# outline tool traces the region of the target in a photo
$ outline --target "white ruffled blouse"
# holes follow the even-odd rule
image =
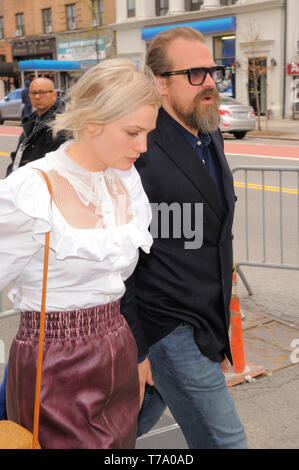
[[[0,181],[0,291],[9,284],[14,283],[8,295],[15,308],[24,311],[39,311],[41,303],[45,233],[50,230],[50,246],[46,311],[65,311],[102,305],[118,299],[126,292],[124,282],[132,273],[138,261],[138,249],[142,248],[148,254],[152,243],[152,238],[148,230],[151,219],[151,210],[138,173],[134,166],[129,171],[122,171],[109,168],[104,172],[90,172],[74,162],[68,157],[65,151],[70,142],[66,142],[56,151],[15,171],[7,178]],[[49,174],[53,173],[70,187],[83,208],[91,206],[99,209],[92,216],[99,221],[93,228],[81,228],[80,223],[76,226],[68,217],[68,210],[64,213],[61,207],[67,207],[64,200],[58,204],[54,197],[52,205],[47,187],[37,168],[41,169]],[[118,222],[113,189],[116,184],[116,189],[121,186],[127,195],[130,206],[130,218],[122,224]]]

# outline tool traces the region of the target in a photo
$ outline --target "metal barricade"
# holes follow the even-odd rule
[[[245,208],[244,217],[245,215],[245,234],[243,238],[245,243],[245,255],[244,259],[236,259],[236,269],[249,294],[252,295],[252,290],[240,266],[251,266],[295,270],[299,270],[299,166],[251,166],[242,165],[232,169],[233,177],[238,172],[244,172],[244,182],[235,182],[235,186],[244,188],[245,192],[244,202]],[[260,203],[262,214],[261,218],[262,230],[262,239],[260,243],[262,250],[262,254],[261,259],[253,259],[250,250],[249,230],[250,226],[249,217],[249,198],[248,191],[255,190],[261,190],[262,196],[261,205]],[[266,209],[265,192],[270,190],[278,193],[279,197],[277,203],[279,214],[279,225],[278,229],[279,241],[279,259],[275,261],[268,260],[268,248],[266,216]],[[285,237],[284,212],[283,196],[285,192],[295,195],[297,200],[296,205],[296,209],[293,215],[292,220],[297,239],[297,249],[296,247],[297,254],[292,254],[292,263],[285,262],[284,238]],[[296,176],[296,183],[294,188],[283,188],[283,173],[294,173]],[[278,174],[278,184],[275,186],[268,186],[265,181],[265,173],[272,172]],[[260,184],[248,182],[248,174],[254,172],[260,174],[261,180]],[[0,295],[0,319],[18,314],[18,311],[12,310],[1,312],[1,292]]]
[[[21,314],[19,313],[21,312],[16,310],[10,309],[12,310],[8,310],[6,311],[0,312],[0,320],[5,318],[17,315]]]
[[[11,309],[10,310],[2,311],[3,306],[2,305],[2,292],[0,292],[0,320],[9,317],[14,316],[20,314],[20,311],[15,310]]]
[[[251,266],[295,270],[299,270],[299,167],[291,166],[248,166],[244,165],[232,168],[235,187],[239,187],[244,188],[244,203],[245,209],[244,214],[245,234],[244,238],[245,246],[245,259],[236,259],[236,265],[237,271],[249,294],[252,295],[252,290],[240,266]],[[249,190],[261,191],[261,199],[256,203],[255,210],[260,209],[261,213],[260,217],[262,226],[257,228],[261,229],[261,240],[254,239],[256,244],[255,249],[260,248],[261,254],[260,259],[256,259],[251,253],[250,238],[250,228],[252,235],[253,229],[250,220],[250,213],[252,218],[252,205],[250,206]],[[286,236],[286,228],[294,233],[292,242],[297,246],[291,253],[291,260],[287,263],[285,250],[286,246],[285,240]],[[284,194],[290,194],[295,196],[294,207],[291,215],[288,215],[291,225],[286,227],[286,202],[284,202]],[[267,217],[267,203],[265,195],[267,191],[277,193],[278,196],[272,205],[272,227]],[[277,259],[271,260],[269,244],[279,236],[279,253],[275,253]],[[296,187],[286,188],[283,185],[283,174],[285,173],[289,175],[293,173],[291,185]],[[274,185],[266,184],[266,174],[270,172],[278,178],[278,183]],[[260,183],[253,183],[249,181],[249,175],[253,173],[260,176]],[[244,177],[244,181],[239,182],[234,179],[237,172],[243,172]],[[274,215],[278,215],[278,219],[275,227],[273,221]]]

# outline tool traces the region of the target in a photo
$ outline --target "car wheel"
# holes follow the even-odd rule
[[[4,122],[4,120],[0,114],[0,124],[1,126]]]
[[[236,139],[243,139],[245,136],[247,132],[235,132],[233,133]]]

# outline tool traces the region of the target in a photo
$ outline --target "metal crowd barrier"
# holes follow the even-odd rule
[[[8,310],[6,311],[0,312],[0,320],[5,318],[13,316],[21,314],[20,313],[20,311],[14,310]]]
[[[236,269],[249,294],[252,295],[252,290],[240,266],[249,266],[295,270],[299,270],[299,166],[249,166],[243,165],[231,169],[235,180],[235,174],[242,171],[244,176],[244,182],[235,182],[235,187],[240,187],[245,189],[244,201],[245,209],[244,213],[245,223],[245,259],[236,260]],[[260,243],[260,248],[262,252],[261,259],[251,259],[249,229],[254,230],[249,221],[250,209],[250,199],[249,190],[254,189],[261,190],[262,194],[261,214],[262,224],[262,239]],[[295,234],[297,249],[297,253],[292,253],[292,262],[285,262],[285,246],[286,228],[284,219],[286,211],[286,202],[284,202],[284,193],[292,194],[296,196],[296,210],[292,215],[291,228]],[[274,228],[267,226],[266,215],[267,206],[265,195],[266,191],[271,191],[279,194],[278,201],[274,207],[277,208],[279,216],[278,227],[278,233],[269,233]],[[272,243],[276,234],[279,238],[279,260],[273,261],[269,260],[268,251],[269,239]],[[283,173],[293,173],[296,179],[295,188],[283,188]],[[278,185],[274,186],[267,185],[265,181],[265,174],[269,172],[275,172],[278,178]],[[261,179],[261,184],[251,183],[247,180],[250,172],[259,172]]]
[[[245,236],[244,238],[246,255],[244,260],[236,260],[236,269],[249,294],[252,295],[252,290],[240,266],[251,266],[295,270],[299,270],[299,167],[291,166],[244,166],[246,165],[232,168],[233,177],[237,172],[244,171],[244,182],[240,183],[235,182],[235,186],[243,187],[245,191]],[[285,231],[284,222],[284,212],[283,195],[285,191],[283,187],[283,173],[295,173],[297,176],[297,188],[289,188],[289,194],[294,194],[297,198],[297,209],[294,215],[293,220],[297,237],[297,258],[293,257],[293,263],[285,263],[284,242]],[[262,259],[258,260],[250,259],[249,244],[249,198],[248,191],[252,189],[258,189],[262,191],[262,202],[261,206],[262,212]],[[279,258],[279,262],[272,262],[267,259],[267,255],[268,243],[266,235],[267,230],[266,217],[266,209],[265,192],[269,190],[279,193],[279,201],[278,205],[279,215],[279,243],[280,249]],[[265,184],[265,173],[274,172],[278,174],[279,180],[278,186],[270,186]],[[261,176],[261,184],[251,183],[248,182],[248,174],[251,172],[258,172]],[[19,311],[11,310],[1,312],[1,292],[0,295],[0,319],[19,314]]]

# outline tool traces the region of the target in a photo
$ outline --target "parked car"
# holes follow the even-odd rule
[[[17,88],[11,92],[6,96],[5,96],[3,100],[0,100],[0,124],[3,124],[4,120],[21,121],[23,117],[23,113],[24,105],[22,101],[22,97],[21,96],[23,88]]]
[[[253,107],[244,105],[233,98],[228,96],[220,95],[221,100],[221,104],[219,110],[221,118],[220,128],[222,132],[227,132],[232,134],[238,139],[243,139],[248,131],[254,130],[256,121],[255,114]]]

